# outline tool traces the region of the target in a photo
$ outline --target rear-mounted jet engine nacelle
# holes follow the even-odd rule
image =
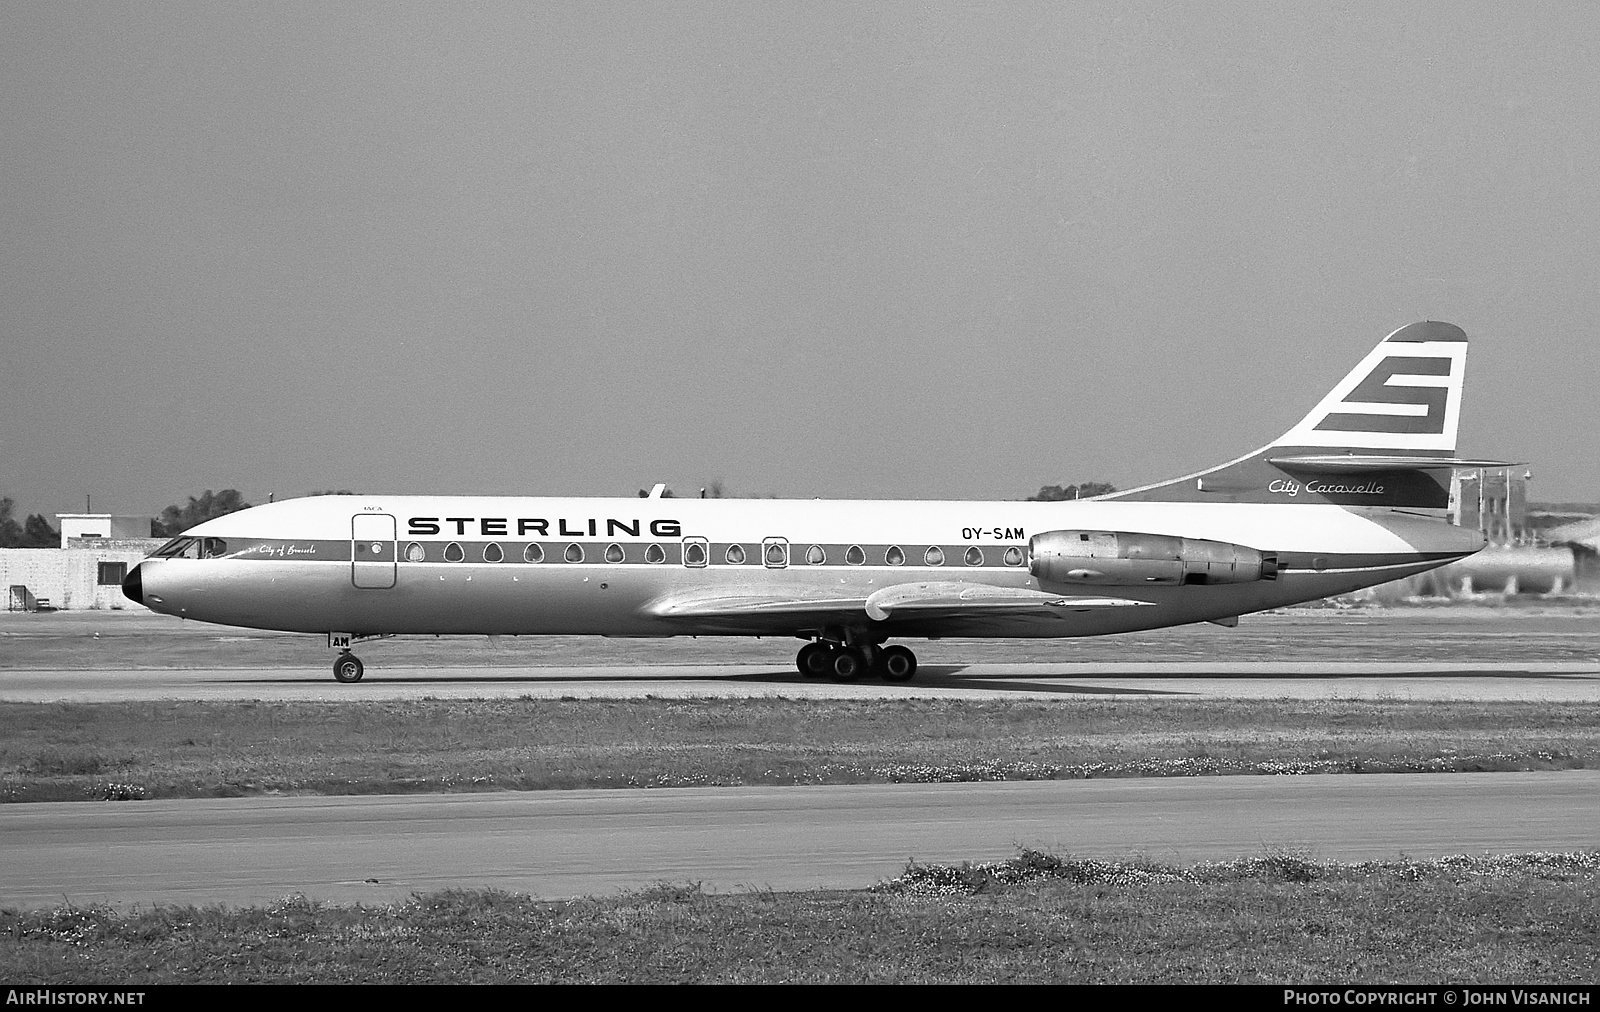
[[[1030,539],[1029,571],[1041,581],[1059,584],[1128,585],[1231,584],[1277,579],[1277,555],[1234,544],[1161,535],[1121,532],[1060,530],[1043,533]]]

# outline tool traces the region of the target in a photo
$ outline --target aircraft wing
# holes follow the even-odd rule
[[[1105,608],[1150,606],[1149,602],[1116,597],[1064,595],[1029,589],[952,581],[927,581],[883,587],[867,597],[842,597],[821,593],[811,594],[755,589],[677,594],[658,599],[649,606],[649,611],[662,618],[746,620],[784,618],[846,622],[859,619],[863,614],[875,621],[886,621],[892,616],[924,618],[1009,614],[1054,615]]]

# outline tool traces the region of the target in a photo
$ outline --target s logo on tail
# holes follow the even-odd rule
[[[1451,453],[1456,447],[1468,339],[1462,329],[1446,323],[1424,322],[1407,326],[1389,335],[1296,426],[1277,441],[1278,446],[1404,450]]]

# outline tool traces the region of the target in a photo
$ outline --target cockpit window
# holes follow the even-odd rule
[[[179,537],[173,539],[152,553],[152,558],[199,558],[200,540],[192,537]]]
[[[203,539],[201,545],[201,558],[217,558],[227,555],[227,545],[226,540],[212,537]]]

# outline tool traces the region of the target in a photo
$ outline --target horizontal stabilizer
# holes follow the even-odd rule
[[[1042,608],[1077,611],[1106,608],[1148,606],[1149,602],[1113,597],[1066,596],[1031,589],[956,582],[923,582],[896,585],[880,589],[866,599],[865,610],[874,621],[883,621],[893,613],[938,611],[959,614],[1000,611],[1019,612],[1036,612]]]
[[[1444,469],[1502,468],[1520,466],[1520,462],[1514,462],[1442,456],[1328,454],[1272,457],[1267,462],[1285,470],[1316,472],[1367,472]]]

